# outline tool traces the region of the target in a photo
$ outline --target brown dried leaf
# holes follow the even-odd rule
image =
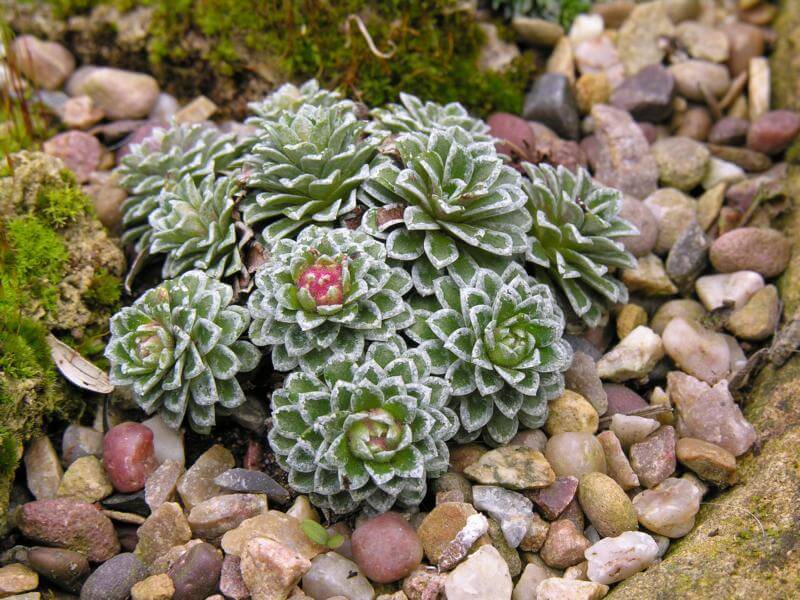
[[[50,348],[51,356],[57,368],[66,379],[78,387],[102,394],[108,394],[114,391],[114,386],[110,381],[107,374],[82,356],[76,351],[49,333],[47,343]]]

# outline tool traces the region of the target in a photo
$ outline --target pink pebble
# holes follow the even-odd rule
[[[113,485],[117,491],[127,493],[136,492],[143,488],[147,477],[156,467],[153,438],[153,433],[149,428],[141,424],[132,422],[127,422],[116,426],[109,430],[105,436],[103,447],[103,458],[104,464]]]
[[[352,537],[352,552],[355,561],[369,579],[379,583],[390,583],[406,577],[420,564],[423,556],[423,550],[421,542],[415,531],[399,513],[387,512],[368,521],[354,531]]]

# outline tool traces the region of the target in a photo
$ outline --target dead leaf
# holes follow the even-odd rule
[[[63,376],[69,381],[78,387],[102,394],[108,394],[114,391],[114,386],[110,381],[107,374],[82,356],[76,351],[49,333],[47,340],[54,363]]]

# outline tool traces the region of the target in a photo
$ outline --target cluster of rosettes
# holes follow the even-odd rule
[[[263,352],[269,352],[273,369],[289,373],[283,387],[273,393],[270,443],[295,490],[308,494],[315,504],[338,513],[418,504],[425,494],[425,480],[448,468],[447,440],[507,444],[521,427],[539,428],[546,419],[548,401],[561,394],[572,351],[563,338],[566,310],[592,327],[603,320],[610,304],[625,301],[626,291],[613,272],[635,264],[618,239],[636,231],[618,216],[622,195],[594,183],[587,173],[523,164],[523,174],[505,164],[485,123],[455,103],[444,106],[403,94],[399,103],[368,111],[311,81],[299,87],[287,83],[261,102],[250,105],[250,137],[238,141],[207,126],[177,126],[135,147],[120,170],[131,195],[125,209],[126,240],[136,242],[141,259],[163,257],[163,281],[114,318],[108,352],[114,383],[130,386],[139,405],[148,412],[160,411],[170,426],[179,427],[186,414],[192,428],[206,432],[215,423],[215,404],[228,411],[245,400],[237,374],[255,369]]]

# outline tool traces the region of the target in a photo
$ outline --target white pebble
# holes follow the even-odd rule
[[[611,584],[622,580],[648,567],[658,556],[659,549],[658,545],[652,537],[645,533],[634,531],[627,531],[619,536],[611,538],[605,538],[594,544],[585,551],[585,556],[588,561],[588,576],[591,581],[603,584]]]

